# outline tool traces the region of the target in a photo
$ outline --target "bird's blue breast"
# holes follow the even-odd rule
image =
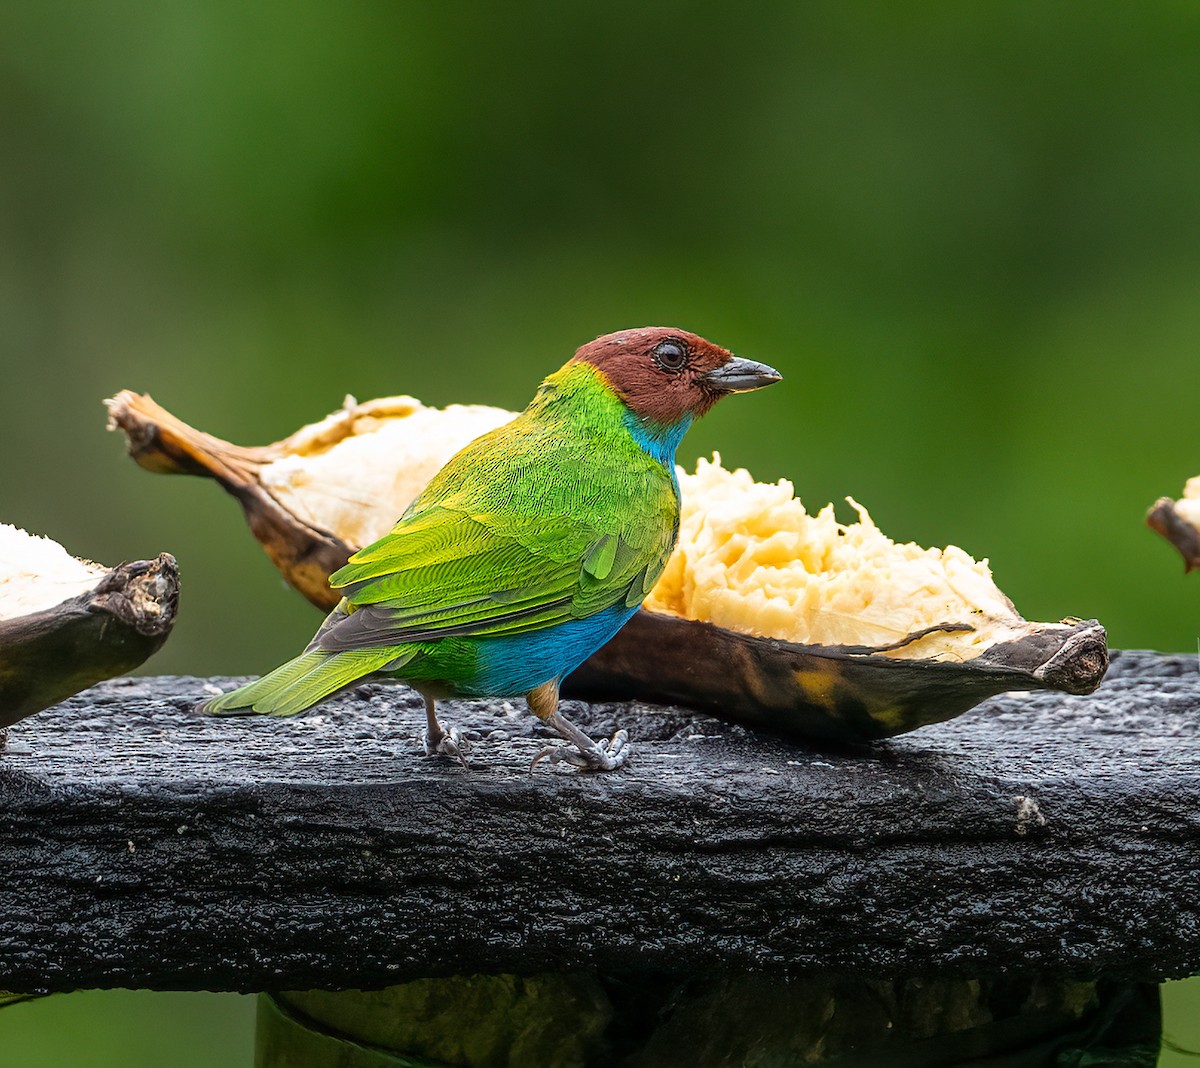
[[[551,679],[560,679],[572,671],[615,635],[637,610],[637,606],[629,608],[622,603],[586,618],[573,620],[526,634],[477,639],[477,669],[473,678],[458,687],[463,693],[475,696],[513,696],[525,693]]]

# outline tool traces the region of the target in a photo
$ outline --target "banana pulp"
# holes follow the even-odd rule
[[[994,644],[1023,635],[1029,627],[994,582],[986,560],[977,561],[957,547],[927,549],[911,543],[897,544],[880,531],[865,508],[849,497],[859,521],[845,525],[837,520],[831,503],[810,516],[786,479],[773,484],[756,483],[746,470],[726,471],[717,454],[712,461],[699,460],[695,474],[679,473],[682,500],[679,543],[665,571],[643,606],[650,610],[710,622],[734,631],[815,645],[868,645],[894,657],[961,661],[975,657]],[[908,642],[905,636],[938,627]]]
[[[92,590],[109,570],[101,565],[73,557],[59,544],[47,538],[32,534],[14,526],[0,523],[0,621],[51,609],[65,600]]]
[[[304,427],[284,442],[280,456],[259,469],[260,484],[281,506],[309,526],[331,532],[352,548],[364,547],[387,533],[411,501],[455,453],[472,440],[514,418],[515,413],[481,405],[452,405],[444,409],[428,408],[412,397],[397,396],[360,403],[347,396],[343,408],[320,422]]]
[[[1200,530],[1200,475],[1189,479],[1185,485],[1183,497],[1174,503],[1175,511],[1179,517]]]

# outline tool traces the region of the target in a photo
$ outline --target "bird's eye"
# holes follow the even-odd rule
[[[656,363],[663,369],[669,371],[678,371],[684,366],[688,358],[688,351],[684,342],[678,339],[671,338],[661,342],[653,349],[653,355]]]

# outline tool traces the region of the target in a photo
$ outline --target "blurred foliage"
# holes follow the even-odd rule
[[[269,668],[308,637],[318,617],[278,579],[215,486],[140,472],[104,430],[100,399],[125,386],[148,392],[193,424],[244,444],[271,440],[323,415],[348,393],[523,406],[538,380],[593,335],[627,325],[681,324],[784,371],[783,386],[720,406],[684,443],[684,462],[716,449],[763,480],[788,476],[811,508],[853,493],[890,535],[990,556],[1000,584],[1028,617],[1098,616],[1118,646],[1196,649],[1200,580],[1185,581],[1173,551],[1143,527],[1144,508],[1200,471],[1195,376],[1200,292],[1200,8],[1171,0],[1150,4],[776,3],[738,9],[714,3],[481,6],[214,2],[86,5],[46,0],[0,5],[0,384],[4,398],[0,516],[107,563],[170,549],[184,568],[183,617],[150,671],[245,674]]]
[[[1200,1001],[1200,977],[1187,980],[1164,983],[1161,988],[1164,1021],[1163,1048],[1159,1062],[1159,1068],[1194,1068],[1200,1061]]]
[[[784,386],[722,406],[685,441],[684,460],[717,449],[761,478],[790,477],[810,507],[854,493],[893,537],[962,546],[991,560],[1001,584],[1028,617],[1098,616],[1118,646],[1194,649],[1200,593],[1168,547],[1141,525],[1145,506],[1200,470],[1192,379],[1200,330],[1199,10],[1190,5],[776,4],[734,17],[724,5],[678,2],[499,12],[414,5],[12,3],[0,9],[0,323],[6,405],[0,515],[107,562],[168,548],[180,558],[185,584],[181,625],[151,671],[255,673],[289,653],[317,622],[309,607],[285,591],[214,486],[144,475],[104,431],[100,399],[124,386],[148,391],[192,423],[245,444],[269,440],[323,415],[343,398],[410,392],[434,404],[466,399],[519,407],[577,344],[607,329],[654,322],[681,324],[784,370]]]
[[[243,995],[202,993],[152,993],[144,991],[113,990],[84,992],[24,1002],[4,1009],[0,1016],[0,1063],[9,1068],[191,1068],[249,1068],[253,1054],[255,998]]]

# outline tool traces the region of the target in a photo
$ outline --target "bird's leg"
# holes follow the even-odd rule
[[[612,771],[624,765],[630,751],[627,732],[619,729],[610,740],[601,746],[558,712],[558,686],[556,680],[551,680],[528,693],[525,698],[531,710],[545,723],[550,726],[576,747],[554,745],[545,747],[536,754],[531,764],[531,772],[540,760],[547,759],[552,763],[565,761],[585,770]]]
[[[427,719],[427,726],[423,740],[424,748],[427,755],[441,754],[458,759],[465,769],[469,767],[465,754],[470,748],[467,741],[456,728],[451,727],[448,731],[438,720],[436,714],[435,699],[427,695],[423,695]]]

